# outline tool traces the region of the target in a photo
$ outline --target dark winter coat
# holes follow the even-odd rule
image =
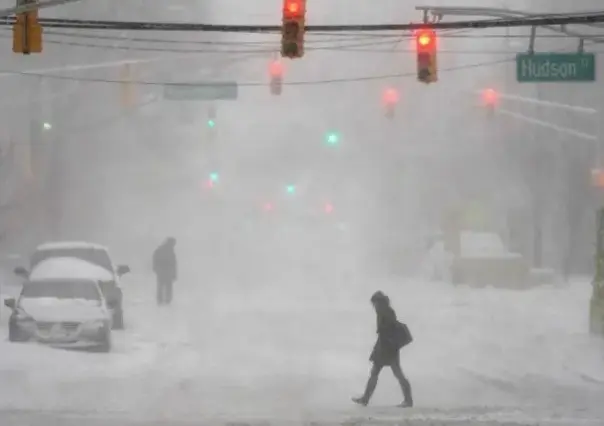
[[[153,270],[161,281],[167,281],[172,282],[177,279],[177,259],[173,247],[167,244],[163,244],[155,250],[153,257]]]
[[[382,305],[377,310],[377,331],[378,337],[370,357],[370,361],[382,365],[391,365],[399,360],[399,348],[397,347],[396,340],[397,317],[395,312],[389,305]]]

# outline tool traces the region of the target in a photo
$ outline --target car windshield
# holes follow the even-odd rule
[[[30,267],[32,269],[41,262],[50,258],[63,257],[73,257],[92,263],[109,271],[112,271],[112,263],[106,251],[102,249],[87,247],[72,248],[66,247],[64,248],[55,248],[36,251],[32,256]]]
[[[48,281],[30,282],[24,285],[21,295],[22,298],[46,298],[69,299],[81,299],[101,302],[101,297],[98,288],[93,281],[83,280],[50,280]]]

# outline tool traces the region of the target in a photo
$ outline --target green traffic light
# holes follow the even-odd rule
[[[219,177],[218,174],[219,173],[214,172],[210,174],[210,180],[213,182],[217,182]]]
[[[207,123],[208,127],[212,128],[215,127],[215,123],[216,125],[215,121],[210,119]]]
[[[290,195],[291,194],[295,193],[295,186],[293,185],[288,185],[287,187],[287,191]]]
[[[335,132],[331,132],[327,134],[326,139],[327,143],[331,145],[337,145],[340,139],[339,135]]]

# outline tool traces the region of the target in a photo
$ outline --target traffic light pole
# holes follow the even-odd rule
[[[507,19],[524,18],[535,18],[543,16],[538,14],[533,14],[511,9],[503,8],[460,7],[421,6],[417,6],[416,10],[431,14],[436,22],[440,22],[444,16],[448,15],[455,16],[478,16]],[[570,37],[578,38],[581,49],[585,40],[595,43],[604,43],[604,38],[593,35],[579,33],[572,31],[566,29],[564,25],[559,26],[547,25],[537,25],[552,31],[564,34]],[[536,33],[536,27],[532,27],[531,38],[533,44]],[[594,25],[599,28],[598,24],[591,24],[587,23],[586,25]]]
[[[604,124],[598,121],[597,135],[590,135],[552,123],[523,115],[498,107],[497,112],[534,125],[531,133],[534,140],[532,145],[534,151],[540,141],[537,133],[539,127],[551,128],[555,131],[594,142],[595,146],[595,163],[601,171],[602,159],[602,146],[604,142]],[[422,11],[426,20],[426,14],[431,14],[437,22],[441,21],[445,15],[464,16],[485,16],[499,18],[529,18],[539,16],[505,8],[448,7],[420,6],[415,9]],[[542,252],[543,233],[541,216],[543,212],[542,199],[542,174],[538,172],[531,179],[531,199],[533,207],[533,262],[536,267],[540,267],[542,263],[543,251]],[[535,98],[528,98],[512,95],[505,95],[501,98],[513,101],[527,103],[538,113],[540,107],[556,108],[586,114],[598,114],[597,110],[589,108],[554,103],[541,100],[541,89],[538,83],[535,87]],[[565,26],[552,26],[544,25],[543,27],[555,32],[578,38],[577,53],[583,53],[585,40],[595,43],[604,43],[604,39],[567,30]],[[537,27],[532,25],[529,38],[528,49],[529,54],[534,53]],[[507,69],[504,78],[505,84],[512,79]],[[560,141],[560,147],[557,151],[563,156],[563,145]],[[509,48],[509,38],[505,47]],[[544,163],[539,160],[537,164]]]

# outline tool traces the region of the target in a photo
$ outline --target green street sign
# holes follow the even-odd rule
[[[594,53],[521,53],[516,55],[516,64],[517,82],[524,83],[555,82],[593,82],[596,78],[596,60]]]
[[[184,84],[175,84],[165,85],[163,93],[164,99],[169,100],[187,100],[191,101],[210,100],[235,100],[238,96],[238,86],[236,82],[218,82],[214,83]]]

